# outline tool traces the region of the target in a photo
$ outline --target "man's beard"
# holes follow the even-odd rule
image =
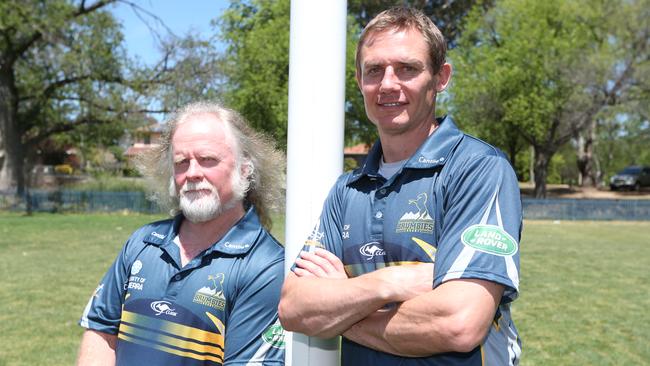
[[[232,208],[242,201],[248,186],[247,182],[235,171],[230,182],[233,189],[233,198],[228,202],[222,203],[217,188],[205,179],[199,182],[192,182],[186,181],[179,192],[179,206],[185,218],[194,223],[199,223],[206,222],[215,218],[222,214],[223,212]],[[209,193],[203,192],[208,190]]]
[[[204,180],[200,182],[185,182],[179,193],[179,206],[185,218],[194,223],[206,222],[217,217],[224,211],[219,194],[213,185]],[[209,193],[202,191],[195,190],[208,190]]]

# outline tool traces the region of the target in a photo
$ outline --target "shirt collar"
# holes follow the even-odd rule
[[[459,130],[451,117],[446,116],[437,119],[438,127],[406,162],[403,168],[420,169],[427,169],[439,166],[444,165],[449,156],[451,151],[458,143],[464,134]],[[377,178],[378,176],[379,162],[382,157],[381,141],[378,140],[371,149],[361,169],[353,173],[348,183],[349,184],[354,182],[365,176]]]
[[[433,168],[439,166],[444,165],[450,155],[450,153],[462,138],[463,134],[457,127],[451,117],[446,116],[438,119],[438,127],[425,141],[407,162],[405,168],[424,169]]]
[[[251,206],[243,217],[217,242],[212,245],[204,254],[208,254],[215,251],[231,255],[240,255],[248,252],[260,235],[262,230],[261,224],[255,210],[254,206]],[[178,214],[173,218],[172,225],[168,226],[168,221],[159,223],[151,228],[150,232],[142,239],[146,243],[163,247],[169,245],[173,245],[173,240],[178,234],[181,222],[184,218],[182,214]]]

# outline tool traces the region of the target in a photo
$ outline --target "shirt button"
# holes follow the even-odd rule
[[[383,217],[383,213],[380,211],[378,211],[375,215],[375,216],[377,219],[381,219]]]
[[[179,274],[178,274],[173,277],[174,279],[174,280],[178,281],[180,280],[182,276]]]

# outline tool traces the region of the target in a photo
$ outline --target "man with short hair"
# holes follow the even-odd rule
[[[269,209],[280,202],[283,157],[265,137],[249,128],[240,115],[218,104],[201,102],[185,106],[168,122],[160,149],[143,161],[142,168],[158,180],[160,199],[167,202],[175,217],[146,225],[132,234],[86,306],[80,324],[87,329],[82,340],[78,361],[79,365],[284,365],[284,334],[278,320],[277,309],[283,277],[284,249],[261,224],[270,224]]]
[[[378,130],[379,138],[362,167],[339,178],[327,198],[319,221],[285,281],[279,308],[281,323],[289,330],[319,337],[343,336],[341,358],[343,366],[380,365],[516,365],[520,354],[520,340],[510,316],[510,303],[517,297],[519,282],[519,241],[522,224],[522,211],[517,179],[510,164],[501,152],[486,143],[460,132],[450,117],[435,118],[436,95],[448,86],[452,68],[445,60],[446,44],[440,32],[427,16],[416,10],[402,7],[390,9],[378,15],[364,29],[357,48],[357,81],[363,95],[367,114]]]

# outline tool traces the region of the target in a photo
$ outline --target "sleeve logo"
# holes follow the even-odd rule
[[[499,226],[480,224],[478,225],[473,225],[465,229],[461,236],[461,242],[465,245],[485,253],[501,256],[512,256],[517,252],[518,248],[516,240],[509,234]]]
[[[272,346],[273,347],[283,349],[285,346],[285,336],[284,329],[277,323],[272,325],[263,333],[262,337],[263,341]]]

